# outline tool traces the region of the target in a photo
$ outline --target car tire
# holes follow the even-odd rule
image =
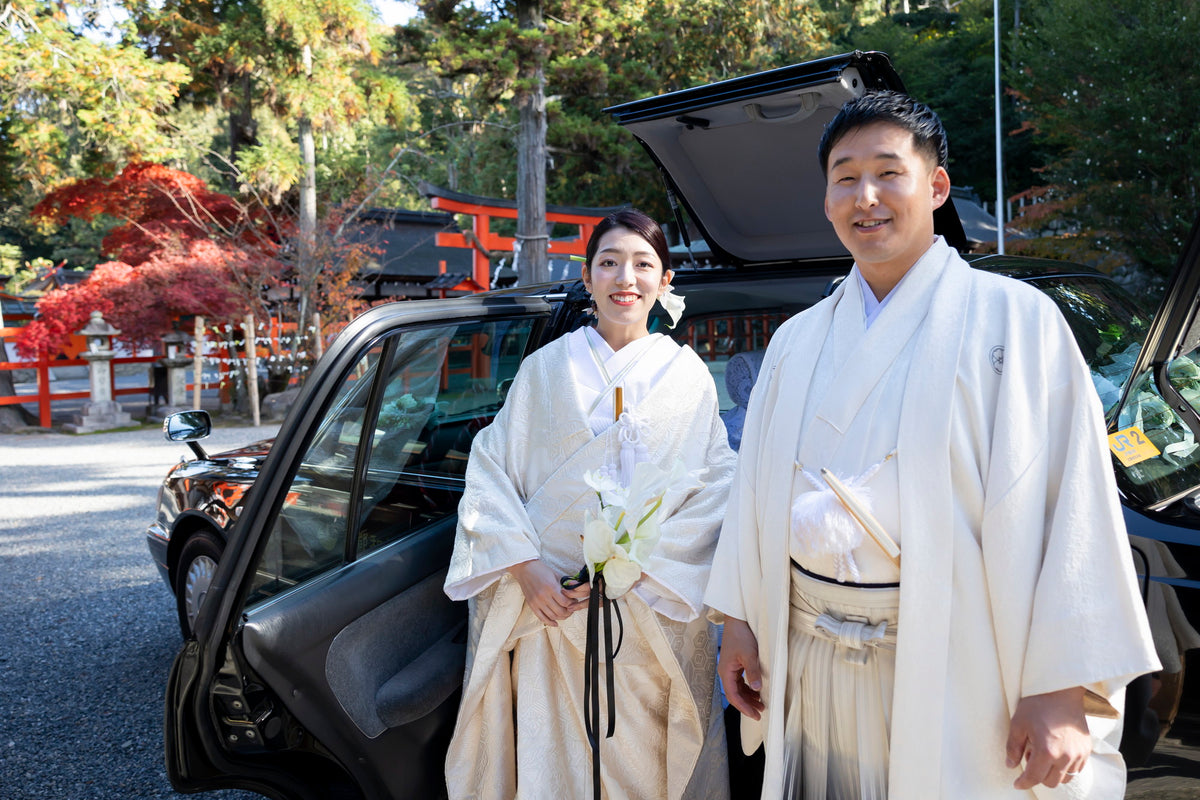
[[[184,639],[192,638],[196,616],[207,593],[223,550],[223,542],[212,533],[201,531],[188,538],[181,552],[178,564],[175,591],[180,628]]]

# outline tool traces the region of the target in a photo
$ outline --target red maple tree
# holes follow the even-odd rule
[[[107,234],[101,248],[113,260],[97,266],[89,278],[77,285],[49,292],[37,303],[38,318],[23,329],[16,346],[25,356],[63,351],[71,335],[85,325],[93,309],[101,311],[107,320],[122,332],[120,338],[140,347],[151,343],[170,329],[179,315],[200,314],[215,323],[236,322],[261,303],[263,289],[278,284],[284,269],[276,257],[280,246],[275,225],[264,212],[254,213],[231,197],[209,189],[203,181],[189,173],[154,164],[132,163],[111,179],[96,177],[70,183],[48,194],[33,210],[34,217],[61,224],[71,217],[90,219],[105,214],[125,221]]]
[[[73,216],[87,221],[103,214],[124,221],[108,233],[102,242],[102,251],[111,258],[135,266],[147,261],[160,250],[179,240],[223,238],[240,247],[250,247],[268,254],[279,244],[273,226],[265,214],[253,212],[228,195],[210,190],[202,179],[160,164],[131,163],[112,179],[95,177],[69,183],[49,193],[33,209],[31,216],[42,221],[61,224]]]

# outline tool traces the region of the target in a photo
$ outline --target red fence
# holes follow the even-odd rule
[[[13,405],[36,402],[38,407],[38,424],[43,427],[51,427],[51,403],[57,401],[90,398],[90,391],[56,392],[51,390],[50,368],[87,366],[89,362],[76,356],[84,349],[82,342],[84,337],[72,337],[79,340],[79,346],[71,348],[67,358],[48,359],[45,355],[35,361],[11,361],[0,360],[0,370],[9,371],[35,369],[38,390],[35,394],[0,397],[0,406]],[[151,388],[149,384],[149,369],[147,369],[147,385],[143,387],[115,387],[115,368],[110,374],[112,396],[139,394],[149,395]],[[150,364],[158,360],[158,356],[114,357],[112,364],[142,363]],[[19,327],[0,328],[0,338],[14,338],[20,331]],[[0,354],[5,359],[7,354]]]
[[[37,403],[38,424],[42,427],[52,427],[52,403],[90,398],[90,391],[52,391],[51,369],[67,367],[86,366],[90,363],[78,356],[87,349],[84,337],[74,336],[63,357],[49,358],[44,356],[33,361],[7,361],[7,354],[0,349],[0,371],[33,370],[36,376],[37,389],[35,393],[0,397],[0,406]],[[145,395],[149,404],[153,390],[150,368],[163,357],[157,354],[148,356],[120,356],[112,358],[110,374],[110,386],[113,399],[135,395]],[[222,389],[222,401],[228,401],[229,374],[234,363],[244,360],[244,351],[230,352],[229,342],[223,332],[230,332],[222,328],[208,328],[203,359],[207,372],[216,371],[217,378],[202,383],[201,390]],[[269,322],[258,323],[255,339],[259,362],[289,358],[288,340],[295,329],[294,323],[282,323],[273,317]],[[117,366],[125,364],[145,364],[145,385],[116,387]],[[0,337],[11,342],[20,332],[20,327],[2,327]],[[238,329],[236,338],[240,344],[243,339],[243,332]],[[186,386],[189,394],[194,391],[194,383],[190,382]],[[328,336],[334,331],[327,329],[323,332]],[[298,379],[293,377],[290,382],[295,383]]]

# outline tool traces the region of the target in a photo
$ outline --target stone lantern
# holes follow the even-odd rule
[[[100,311],[93,311],[87,325],[77,333],[85,337],[88,349],[79,356],[89,362],[90,400],[84,404],[82,414],[74,415],[74,422],[64,425],[64,430],[76,433],[84,433],[130,426],[134,423],[130,415],[124,411],[120,404],[113,400],[112,387],[112,360],[115,355],[111,347],[111,338],[121,332],[104,320]]]
[[[164,357],[157,361],[153,370],[153,401],[163,401],[153,406],[152,415],[157,418],[164,418],[173,413],[191,409],[187,402],[187,367],[192,364],[192,359],[186,352],[190,338],[176,328],[162,337]]]

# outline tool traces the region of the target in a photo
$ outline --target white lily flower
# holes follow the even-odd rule
[[[603,571],[605,582],[605,594],[610,599],[616,599],[628,592],[641,576],[642,572],[641,566],[629,559],[621,548],[617,547],[612,558],[606,562]]]
[[[605,470],[591,470],[584,473],[583,477],[586,484],[600,495],[602,507],[609,506],[625,506],[628,490],[609,472]]]
[[[584,557],[594,578],[595,572],[595,566],[606,563],[616,547],[613,528],[602,512],[600,516],[593,516],[590,510],[585,512],[583,539]]]
[[[661,535],[659,520],[657,515],[652,515],[638,526],[637,532],[629,546],[629,559],[644,568],[648,564],[652,552],[658,542]]]
[[[678,323],[684,311],[685,305],[685,301],[682,295],[674,294],[674,287],[668,284],[659,296],[658,300],[672,321],[669,327],[673,329]]]
[[[610,599],[615,599],[625,594],[640,577],[642,573],[641,565],[631,560],[625,548],[615,543],[613,520],[607,519],[604,512],[611,509],[603,509],[600,517],[593,517],[589,511],[585,511],[584,536],[584,556],[593,580],[598,570],[603,573],[605,581],[605,594]]]
[[[681,460],[676,459],[669,472],[651,462],[643,462],[636,465],[625,506],[632,514],[636,514],[637,520],[627,523],[629,530],[634,529],[639,521],[645,518],[648,513],[656,512],[667,492],[686,493],[703,486],[696,476],[689,472]]]
[[[607,598],[614,599],[624,594],[639,578],[661,536],[664,497],[669,492],[686,493],[703,486],[696,473],[689,472],[681,460],[676,459],[668,472],[652,462],[639,462],[635,465],[629,487],[625,487],[607,470],[595,470],[584,473],[585,482],[601,496],[599,514],[585,509],[583,539],[585,561],[593,578],[599,571],[604,574]]]

